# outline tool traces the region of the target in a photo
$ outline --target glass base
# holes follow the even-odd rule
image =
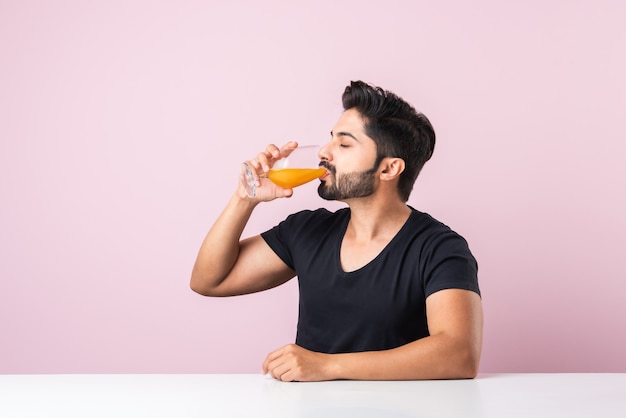
[[[256,196],[256,179],[252,171],[246,163],[243,163],[243,167],[242,183],[247,195],[252,198]]]

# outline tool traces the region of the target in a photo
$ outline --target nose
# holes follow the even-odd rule
[[[331,160],[330,148],[329,145],[331,143],[328,143],[319,147],[318,156],[321,160],[327,160],[327,161]]]

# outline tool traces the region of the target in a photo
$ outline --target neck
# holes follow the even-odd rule
[[[347,232],[360,239],[375,239],[379,237],[385,238],[389,235],[395,235],[404,224],[412,211],[406,204],[396,197],[391,199],[389,196],[376,196],[374,195],[367,198],[361,198],[346,202],[350,208],[351,214]]]

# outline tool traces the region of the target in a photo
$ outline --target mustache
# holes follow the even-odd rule
[[[335,167],[329,164],[328,161],[324,160],[321,160],[318,166],[321,167],[323,167],[328,170],[331,174],[335,175],[336,171]]]

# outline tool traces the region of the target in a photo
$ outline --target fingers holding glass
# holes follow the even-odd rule
[[[250,197],[256,197],[257,188],[261,186],[260,178],[266,178],[268,173],[275,162],[281,158],[281,151],[275,144],[269,144],[266,150],[260,153],[253,159],[247,161],[242,164],[241,177],[241,182],[247,195]]]
[[[317,153],[320,146],[300,146],[296,142],[291,142],[279,149],[274,145],[269,145],[265,152],[261,153],[253,160],[245,162],[243,166],[242,183],[246,192],[249,197],[256,197],[257,190],[261,185],[260,178],[267,178],[276,185],[284,189],[290,189],[311,181],[320,177],[327,171],[323,168],[318,166],[319,160]]]

